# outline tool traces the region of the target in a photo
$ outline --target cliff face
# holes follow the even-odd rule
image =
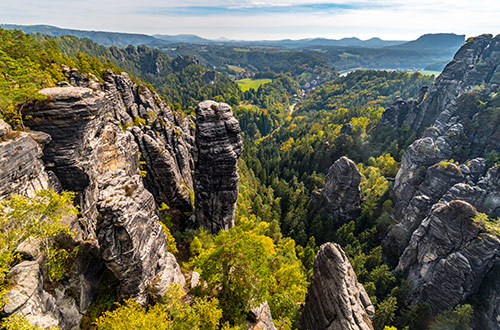
[[[495,282],[493,268],[499,255],[498,246],[498,237],[473,220],[479,211],[493,218],[500,217],[499,168],[495,166],[489,169],[485,157],[494,150],[500,150],[500,143],[498,138],[499,124],[492,116],[491,111],[483,110],[480,100],[488,100],[500,84],[500,36],[483,35],[471,39],[459,50],[452,61],[425,94],[414,101],[397,100],[382,116],[381,125],[390,125],[394,127],[407,126],[422,133],[421,138],[412,143],[405,152],[394,184],[395,202],[394,216],[398,223],[384,240],[384,254],[393,266],[398,266],[412,283],[410,298],[411,303],[427,302],[435,314],[459,303],[473,302],[478,290],[486,290],[491,297],[497,293],[485,283]],[[497,298],[492,298],[488,306],[474,304],[478,316],[475,324],[494,324],[493,328],[500,328],[500,323],[492,315],[491,311],[499,307]]]
[[[25,124],[30,127],[31,132],[11,132],[7,124],[1,123],[0,159],[3,165],[0,174],[3,196],[14,192],[30,195],[41,189],[49,188],[76,191],[81,214],[80,218],[70,220],[73,229],[78,232],[72,244],[79,245],[80,249],[73,266],[54,294],[43,290],[37,256],[30,256],[33,261],[22,262],[12,275],[20,277],[19,291],[12,291],[15,298],[7,313],[18,312],[28,316],[33,322],[42,326],[59,325],[66,329],[75,328],[91,302],[105,265],[119,282],[118,294],[121,299],[132,297],[141,303],[146,303],[151,295],[162,295],[169,283],[175,282],[184,285],[184,278],[174,256],[167,251],[167,239],[159,222],[158,204],[164,203],[180,215],[177,220],[187,222],[192,211],[189,189],[193,188],[192,172],[193,163],[194,128],[189,119],[174,115],[157,95],[131,81],[126,74],[118,75],[108,72],[104,83],[67,69],[68,78],[74,86],[49,88],[41,91],[48,100],[24,106]],[[15,294],[26,291],[23,287],[38,288],[31,294]]]
[[[484,227],[474,221],[477,211],[467,202],[455,200],[445,204],[436,204],[428,217],[424,219],[412,236],[408,246],[402,256],[398,267],[407,275],[407,279],[411,281],[410,301],[414,303],[428,303],[432,311],[439,312],[454,306],[462,302],[472,293],[476,291],[486,275],[491,269],[500,250],[500,240],[495,236],[486,232]]]
[[[41,189],[51,188],[59,191],[64,189],[76,192],[75,203],[81,208],[79,218],[66,219],[77,235],[68,244],[80,247],[70,271],[57,286],[56,292],[46,292],[42,284],[43,276],[36,246],[25,248],[24,261],[14,268],[11,275],[19,283],[7,294],[14,298],[4,311],[8,314],[21,313],[40,326],[58,325],[66,329],[77,328],[80,320],[92,301],[105,268],[112,272],[118,283],[118,295],[120,299],[132,298],[145,305],[151,296],[163,295],[168,285],[174,282],[184,286],[185,280],[174,256],[167,251],[167,238],[160,223],[159,205],[165,204],[178,229],[201,224],[215,231],[229,228],[234,225],[234,213],[238,190],[237,160],[243,149],[239,126],[228,105],[203,101],[198,108],[196,123],[190,118],[172,112],[159,97],[144,86],[135,84],[126,74],[105,73],[103,82],[90,75],[81,75],[76,69],[65,70],[71,85],[40,90],[48,99],[25,105],[23,110],[30,132],[12,132],[8,125],[0,120],[0,194],[21,193],[29,196]],[[196,190],[197,213],[193,216],[192,193]]]
[[[346,255],[338,244],[327,243],[322,245],[314,261],[312,282],[309,288],[303,313],[303,329],[314,330],[322,330],[347,329],[352,330],[361,329],[368,330],[372,329],[371,318],[374,314],[375,310],[362,284],[357,281],[356,275]]]
[[[359,186],[361,179],[361,175],[354,162],[346,157],[341,157],[329,168],[325,183],[323,190],[323,195],[326,200],[326,211],[334,218],[337,223],[341,224],[357,218],[361,213],[361,206],[360,208],[361,198]]]
[[[242,151],[242,145],[241,132],[238,121],[234,118],[231,108],[227,104],[210,101],[205,101],[200,103],[196,109],[196,139],[197,155],[194,176],[195,180],[196,212],[196,218],[197,224],[216,232],[222,229],[226,230],[234,226],[234,217],[237,198],[239,177],[238,172],[238,159]]]
[[[33,139],[31,135],[25,132],[13,132],[10,126],[0,119],[0,197],[15,193],[31,196],[38,190],[51,187],[49,174],[44,170],[44,166],[41,160],[42,154],[41,146]],[[45,141],[41,141],[41,143],[47,142],[51,137],[44,135]]]
[[[381,119],[382,124],[389,124],[393,126],[407,126],[419,131],[426,129],[429,125],[434,124],[435,120],[444,112],[453,115],[456,99],[462,94],[471,90],[476,86],[484,84],[486,88],[497,86],[500,82],[500,69],[498,65],[500,45],[500,36],[492,37],[492,35],[482,35],[470,39],[465,43],[429,89],[424,88],[416,101],[407,101],[399,100],[389,109],[383,115]]]

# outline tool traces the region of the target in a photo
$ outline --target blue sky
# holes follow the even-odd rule
[[[483,33],[500,34],[500,9],[499,0],[368,0],[351,1],[347,0],[246,0],[242,1],[230,0],[183,0],[29,0],[0,0],[0,23],[23,24],[45,24],[68,28],[153,34],[173,34],[190,33],[209,38],[224,37],[234,39],[295,39],[313,37],[338,38],[355,36],[364,39],[379,37],[384,39],[403,40],[413,39],[425,33],[452,32],[471,36]]]

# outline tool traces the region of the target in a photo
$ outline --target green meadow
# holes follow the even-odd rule
[[[247,78],[239,80],[236,81],[242,91],[246,91],[252,88],[254,89],[258,89],[258,87],[264,84],[268,83],[272,81],[271,79],[256,79]]]

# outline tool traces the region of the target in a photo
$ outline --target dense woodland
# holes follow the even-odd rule
[[[300,311],[312,273],[312,264],[319,245],[330,241],[339,243],[344,249],[376,308],[373,324],[376,329],[466,329],[472,312],[469,305],[460,306],[441,315],[432,316],[427,305],[407,306],[404,300],[408,285],[384,263],[380,242],[392,223],[391,181],[397,173],[402,154],[417,134],[409,129],[391,130],[377,127],[381,114],[397,94],[404,98],[415,97],[422,86],[432,84],[433,78],[421,75],[380,71],[358,71],[343,77],[333,77],[298,103],[294,112],[289,111],[300,91],[301,63],[280,53],[270,57],[259,51],[242,52],[241,56],[255,57],[255,61],[264,65],[255,70],[275,72],[272,82],[243,93],[230,78],[219,73],[207,80],[205,74],[209,70],[190,57],[174,58],[146,47],[106,48],[87,40],[73,37],[30,37],[20,32],[0,30],[0,103],[1,117],[19,129],[23,128],[20,109],[25,101],[42,96],[36,92],[66,79],[60,65],[76,67],[83,73],[91,73],[99,78],[104,70],[126,71],[152,86],[175,110],[190,113],[197,102],[209,98],[230,103],[243,129],[244,152],[240,161],[240,192],[236,214],[236,227],[213,235],[202,229],[174,232],[169,250],[175,253],[184,271],[197,270],[208,286],[191,292],[192,303],[181,300],[182,288],[172,286],[165,297],[147,310],[132,301],[115,304],[116,297],[102,288],[81,324],[84,329],[126,329],[157,325],[173,329],[243,329],[246,312],[258,302],[268,300],[277,329],[295,329],[299,327]],[[7,204],[12,212],[0,211],[0,288],[5,289],[8,282],[5,276],[10,266],[16,262],[15,242],[10,238],[29,235],[43,239],[67,229],[52,226],[64,214],[77,212],[72,208],[58,208],[53,205],[66,205],[74,197],[70,192],[61,195],[45,192],[31,202],[16,195],[0,204],[2,211]],[[334,161],[344,154],[355,161],[361,171],[362,215],[356,220],[343,225],[328,217],[312,196],[323,187],[327,170]],[[64,264],[71,252],[48,247],[47,268],[53,282],[64,273]],[[40,213],[49,215],[44,222],[52,231],[27,231]],[[19,318],[3,320],[6,329],[35,329]],[[325,65],[312,56],[299,59],[315,70]],[[10,228],[11,219],[20,215],[25,220]],[[166,227],[172,228],[171,220],[166,215],[163,220]],[[225,271],[230,264],[233,272]],[[490,101],[493,108],[498,101]]]

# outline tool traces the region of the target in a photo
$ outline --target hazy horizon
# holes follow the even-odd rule
[[[0,22],[6,24],[37,25],[49,25],[71,29],[148,34],[194,34],[207,39],[217,39],[222,37],[235,40],[266,40],[320,38],[338,39],[346,37],[355,37],[364,40],[376,37],[386,40],[413,40],[426,33],[453,33],[471,36],[487,33],[496,34],[500,33],[500,8],[494,0],[479,0],[472,3],[466,0],[446,1],[412,0],[408,1],[398,0],[355,1],[341,0],[335,2],[322,0],[258,0],[236,1],[176,0],[161,2],[150,0],[144,0],[140,2],[129,0],[90,0],[83,2],[64,0],[41,1],[29,0],[19,0],[14,3],[0,3]]]

